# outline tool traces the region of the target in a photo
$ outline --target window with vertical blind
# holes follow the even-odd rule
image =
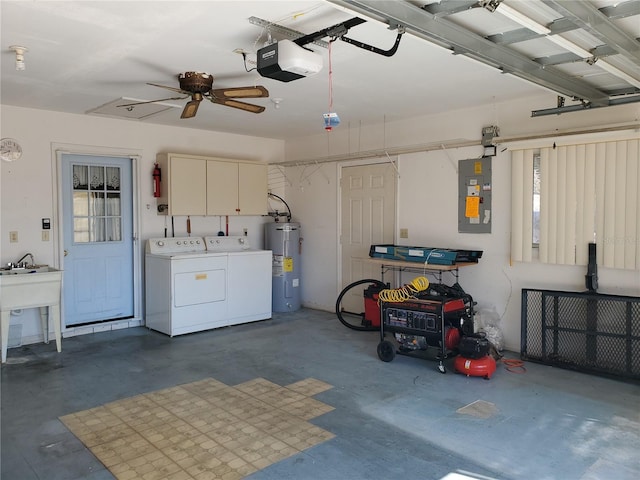
[[[620,140],[512,150],[512,231],[511,256],[513,261],[530,262],[533,256],[535,224],[539,225],[539,259],[542,263],[576,265],[586,265],[588,261],[588,242],[597,243],[597,263],[603,267],[640,270],[640,197],[638,190],[640,183],[640,138]]]

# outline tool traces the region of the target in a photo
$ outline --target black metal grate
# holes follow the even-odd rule
[[[586,372],[615,375],[633,379],[640,379],[640,298],[584,292],[569,292],[545,290],[522,289],[522,302],[521,357],[526,360],[530,360],[556,366],[575,369]]]

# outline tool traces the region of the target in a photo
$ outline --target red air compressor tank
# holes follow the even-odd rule
[[[496,370],[496,362],[494,358],[488,354],[482,357],[475,359],[466,358],[461,356],[457,356],[454,361],[454,367],[457,372],[469,376],[483,377],[488,381]]]

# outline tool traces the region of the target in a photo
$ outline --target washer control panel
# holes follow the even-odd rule
[[[171,237],[167,238],[164,237],[160,238],[150,238],[147,242],[146,253],[157,254],[170,254],[196,252],[202,252],[206,251],[206,247],[204,239],[201,237]]]
[[[251,249],[247,236],[205,236],[206,249],[209,251],[219,252],[242,251]]]

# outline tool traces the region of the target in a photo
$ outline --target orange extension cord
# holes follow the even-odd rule
[[[504,359],[504,357],[501,361],[505,366],[506,370],[512,373],[522,374],[526,373],[526,369],[523,361],[515,359]]]

